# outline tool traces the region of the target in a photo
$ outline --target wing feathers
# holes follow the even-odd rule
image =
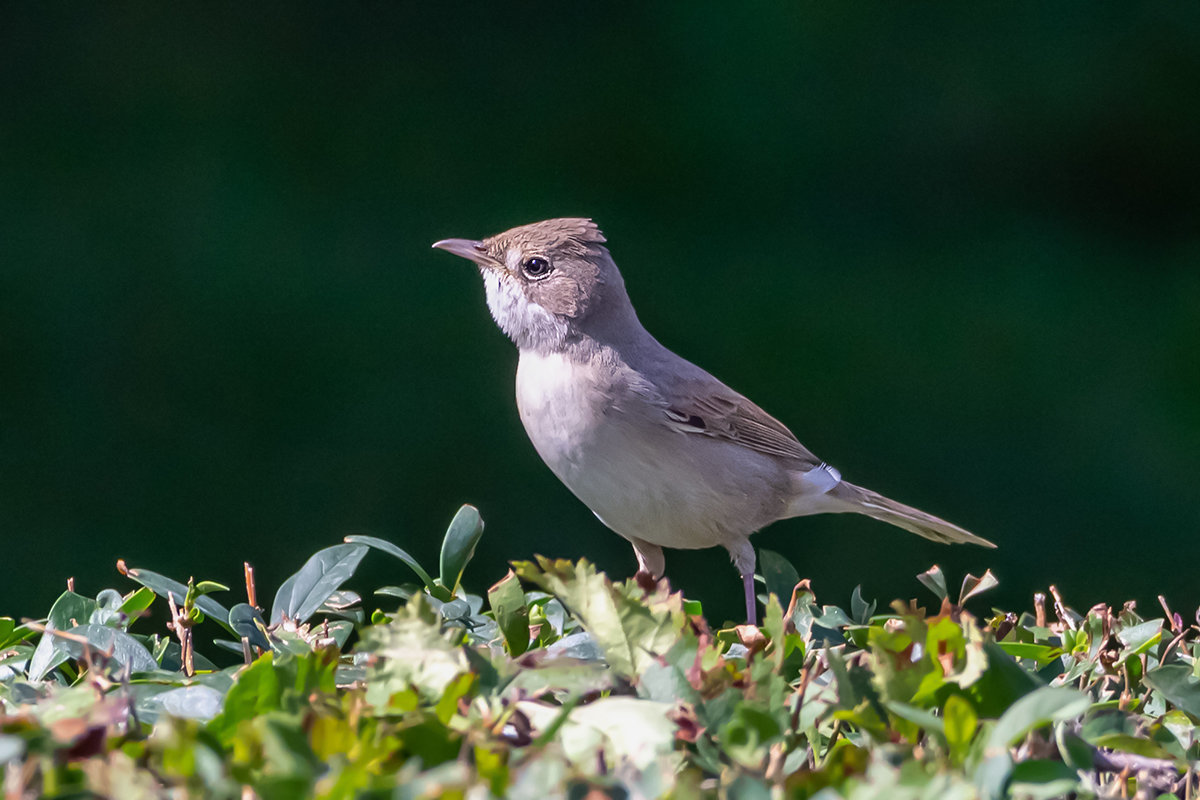
[[[685,433],[703,435],[731,442],[765,454],[798,461],[814,466],[820,462],[796,438],[784,425],[746,398],[727,389],[728,394],[711,394],[676,398],[664,411],[670,426]]]

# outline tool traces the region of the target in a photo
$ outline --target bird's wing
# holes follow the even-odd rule
[[[765,454],[795,460],[810,466],[816,466],[822,462],[800,443],[787,427],[748,399],[721,384],[717,386],[698,387],[694,385],[687,387],[699,391],[681,391],[667,399],[665,413],[669,426],[686,433],[709,436],[731,442]]]

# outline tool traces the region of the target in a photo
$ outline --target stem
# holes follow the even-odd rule
[[[256,592],[254,578],[254,569],[248,562],[244,562],[244,568],[245,580],[248,603],[250,606],[257,608]]]
[[[182,645],[182,655],[184,671],[185,675],[189,678],[193,677],[195,673],[194,666],[193,631],[190,627],[185,627]]]

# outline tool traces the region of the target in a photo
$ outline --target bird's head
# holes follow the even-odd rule
[[[477,263],[485,283],[488,306],[499,327],[522,349],[558,350],[574,337],[607,327],[606,322],[633,313],[619,272],[604,244],[606,238],[589,218],[560,218],[524,225],[481,240],[449,239],[437,242],[433,246]]]

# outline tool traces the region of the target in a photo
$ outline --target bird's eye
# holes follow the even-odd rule
[[[523,263],[522,268],[526,275],[533,278],[540,278],[549,274],[552,268],[548,260],[542,257],[535,257],[527,258]]]

